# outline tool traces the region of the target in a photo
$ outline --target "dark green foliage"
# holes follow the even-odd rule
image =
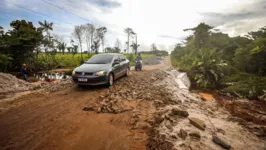
[[[251,98],[249,99],[254,99],[264,94],[263,90],[265,90],[266,88],[266,77],[258,76],[241,72],[236,74],[235,74],[228,76],[227,76],[223,79],[222,84],[227,84],[227,87],[222,90],[223,92],[230,93],[236,96],[242,95],[240,96]]]
[[[266,90],[266,38],[266,27],[262,28],[255,32],[250,32],[248,36],[244,37],[230,37],[226,34],[219,32],[213,31],[213,27],[201,22],[197,27],[189,29],[184,29],[186,31],[190,30],[194,32],[191,36],[187,37],[183,44],[177,44],[174,50],[171,54],[172,65],[187,72],[191,80],[197,87],[212,88],[224,88],[223,91],[239,96],[241,95],[245,97],[255,98],[263,94],[263,90]]]
[[[108,53],[120,53],[120,49],[117,47],[111,48],[113,47],[107,47],[106,49],[105,47],[105,52]]]
[[[1,71],[14,70],[18,70],[21,65],[22,64],[28,62],[30,58],[34,57],[34,53],[36,49],[39,45],[43,38],[43,36],[40,28],[35,28],[32,23],[33,22],[28,22],[24,20],[17,20],[12,22],[11,21],[10,25],[13,29],[5,33],[1,31],[0,42],[1,40],[0,51],[1,55],[6,59],[9,60],[2,65],[1,66]]]

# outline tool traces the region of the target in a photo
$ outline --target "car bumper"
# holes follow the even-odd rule
[[[75,83],[79,85],[103,85],[108,83],[108,78],[105,74],[105,76],[72,76],[72,78],[74,82]],[[84,79],[87,81],[79,81],[79,79]]]

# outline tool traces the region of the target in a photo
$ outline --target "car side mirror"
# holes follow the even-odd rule
[[[114,65],[116,65],[120,63],[119,60],[114,60],[113,66]]]

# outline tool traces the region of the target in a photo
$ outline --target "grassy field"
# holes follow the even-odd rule
[[[71,53],[67,53],[63,54],[62,53],[58,53],[54,56],[46,56],[49,54],[41,53],[43,54],[39,54],[39,61],[43,63],[41,64],[47,63],[51,63],[51,66],[55,66],[52,68],[55,68],[59,66],[65,68],[74,68],[80,65],[81,63],[81,55],[80,53],[73,55]],[[132,54],[124,54],[130,62],[131,67],[132,66],[136,63],[135,62],[136,55]],[[94,55],[96,54],[89,55],[83,53],[82,56],[84,60],[85,61],[86,61]],[[155,55],[149,54],[142,54],[142,58],[144,59],[148,57],[155,57]]]

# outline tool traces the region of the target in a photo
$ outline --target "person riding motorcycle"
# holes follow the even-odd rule
[[[136,57],[135,70],[141,70],[142,68],[142,58],[141,53],[138,53],[138,56]]]
[[[138,57],[137,55],[136,60],[140,60],[142,63],[142,58],[141,53],[138,53]]]

